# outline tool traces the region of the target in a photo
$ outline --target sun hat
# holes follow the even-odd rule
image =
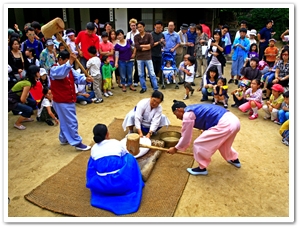
[[[253,29],[249,32],[249,36],[250,35],[258,36],[256,35],[257,33],[258,32],[254,29]]]
[[[278,84],[274,84],[271,89],[276,91],[284,93],[282,92],[284,92],[284,87],[283,89],[282,85]]]

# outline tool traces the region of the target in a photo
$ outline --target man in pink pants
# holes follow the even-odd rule
[[[222,107],[211,104],[196,104],[187,106],[184,102],[173,100],[174,104],[172,106],[172,111],[177,118],[182,120],[181,138],[175,147],[169,148],[168,153],[173,154],[180,150],[185,151],[189,146],[192,139],[193,127],[204,131],[194,142],[193,149],[195,160],[199,163],[199,167],[195,168],[187,168],[188,172],[193,175],[206,175],[209,173],[206,169],[210,162],[213,154],[218,150],[219,150],[223,158],[229,163],[238,168],[241,167],[237,151],[232,148],[232,144],[236,135],[240,129],[240,121],[234,114]]]

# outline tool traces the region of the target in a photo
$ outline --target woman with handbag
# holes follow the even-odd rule
[[[28,69],[27,74],[26,72],[26,77],[16,83],[8,93],[8,111],[22,112],[21,113],[21,114],[17,121],[15,122],[14,127],[20,130],[24,130],[27,128],[21,124],[24,122],[32,122],[33,120],[34,119],[30,118],[33,113],[33,110],[36,109],[36,101],[33,99],[29,97],[29,93],[30,89],[31,88],[35,86],[38,79],[39,79],[40,75],[39,71],[40,71],[39,67],[35,65],[31,65]]]
[[[20,43],[18,39],[16,38],[12,38],[9,43],[10,50],[8,53],[8,64],[11,66],[13,74],[18,81],[23,77],[24,77],[26,72],[24,70],[24,59],[21,51],[20,50]]]

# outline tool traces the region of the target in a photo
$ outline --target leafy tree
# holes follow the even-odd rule
[[[220,20],[224,22],[236,20],[238,25],[240,21],[245,20],[248,22],[248,29],[256,29],[258,33],[262,28],[266,26],[266,22],[269,18],[274,21],[273,29],[276,33],[274,36],[275,39],[278,40],[280,39],[280,35],[289,27],[289,8],[238,8],[230,9],[224,8],[220,10]]]

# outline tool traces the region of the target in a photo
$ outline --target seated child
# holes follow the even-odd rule
[[[271,91],[270,92],[267,88],[268,84],[272,83],[272,82],[275,78],[275,74],[278,62],[279,62],[280,58],[278,57],[277,56],[274,66],[271,68],[269,68],[268,72],[267,72],[262,76],[261,81],[263,85],[263,89],[262,89],[265,94],[264,90],[265,92],[266,90],[266,94],[267,93],[265,98],[262,99],[269,99],[269,98]]]
[[[281,108],[278,112],[278,119],[275,120],[274,123],[281,125],[287,120],[289,119],[289,91],[287,91],[283,93],[284,100],[281,106]]]
[[[266,61],[262,60],[260,61],[259,61],[258,65],[258,69],[261,71],[262,75],[263,75],[269,71],[269,67]]]
[[[44,68],[40,68],[40,79],[39,79],[44,89],[45,88],[48,87],[49,89],[51,84],[50,79],[48,75],[47,72]]]
[[[214,100],[213,104],[217,104],[218,102],[222,102],[224,104],[224,108],[227,108],[228,106],[228,99],[229,97],[227,93],[228,87],[226,84],[226,78],[219,78],[217,81],[217,85],[214,85]]]
[[[247,102],[247,100],[245,98],[245,93],[249,86],[249,81],[244,81],[244,80],[240,82],[239,88],[232,91],[231,94],[235,103],[230,106],[233,107],[238,107],[243,104]]]
[[[286,145],[287,146],[289,146],[289,120],[286,120],[282,125],[280,128],[279,132],[282,137],[282,143]]]
[[[24,70],[26,70],[27,71],[29,66],[32,65],[40,66],[40,62],[39,61],[36,57],[35,53],[35,49],[33,48],[27,47],[26,51],[25,52],[26,59],[25,57],[24,62]]]
[[[191,56],[187,58],[186,65],[186,69],[182,68],[181,70],[184,72],[185,76],[185,81],[184,85],[186,92],[186,94],[183,99],[185,100],[189,98],[189,93],[190,91],[192,96],[194,92],[194,89],[192,87],[192,83],[194,79],[195,71],[195,57]]]
[[[203,95],[202,99],[199,101],[206,101],[208,100],[208,96],[213,96],[213,89],[215,84],[216,86],[218,78],[219,77],[218,70],[217,66],[213,65],[206,71],[206,73],[203,77],[202,83],[204,84],[199,86],[198,91],[202,90],[202,95]]]
[[[59,123],[58,117],[52,105],[53,103],[53,96],[50,89],[46,87],[44,88],[43,89],[43,96],[40,103],[38,105],[37,120],[41,122],[46,122],[49,126],[53,126],[54,124],[52,121],[53,118],[56,124],[60,124]]]
[[[166,64],[164,68],[163,69],[162,74],[163,72],[163,77],[167,84],[170,84],[170,81],[172,77],[172,81],[175,85],[176,82],[175,77],[175,71],[171,65],[171,61],[166,61]]]
[[[76,102],[81,104],[82,105],[90,104],[91,103],[96,100],[94,91],[87,92],[86,89],[86,85],[79,84],[75,84],[75,91],[77,98],[76,97]]]
[[[189,56],[190,58],[190,55],[189,54],[185,54],[187,55],[184,55],[183,61],[179,64],[178,68],[178,72],[179,82],[178,84],[184,84],[184,80],[185,80],[184,76],[184,72],[179,69],[183,69],[181,68],[185,69],[186,65],[186,62]]]
[[[264,117],[265,121],[267,119],[272,119],[270,120],[274,121],[276,120],[278,115],[277,115],[282,103],[284,99],[282,93],[284,92],[284,88],[279,84],[274,84],[271,89],[272,89],[272,93],[269,100],[266,103],[263,107],[263,111],[264,110],[266,114]]]
[[[256,79],[255,79],[251,81],[251,87],[245,91],[245,98],[247,101],[247,102],[239,106],[239,108],[242,112],[246,112],[250,109],[251,109],[249,113],[249,119],[252,120],[258,118],[258,110],[262,107],[263,103],[262,98],[262,91],[260,88],[260,80]]]

